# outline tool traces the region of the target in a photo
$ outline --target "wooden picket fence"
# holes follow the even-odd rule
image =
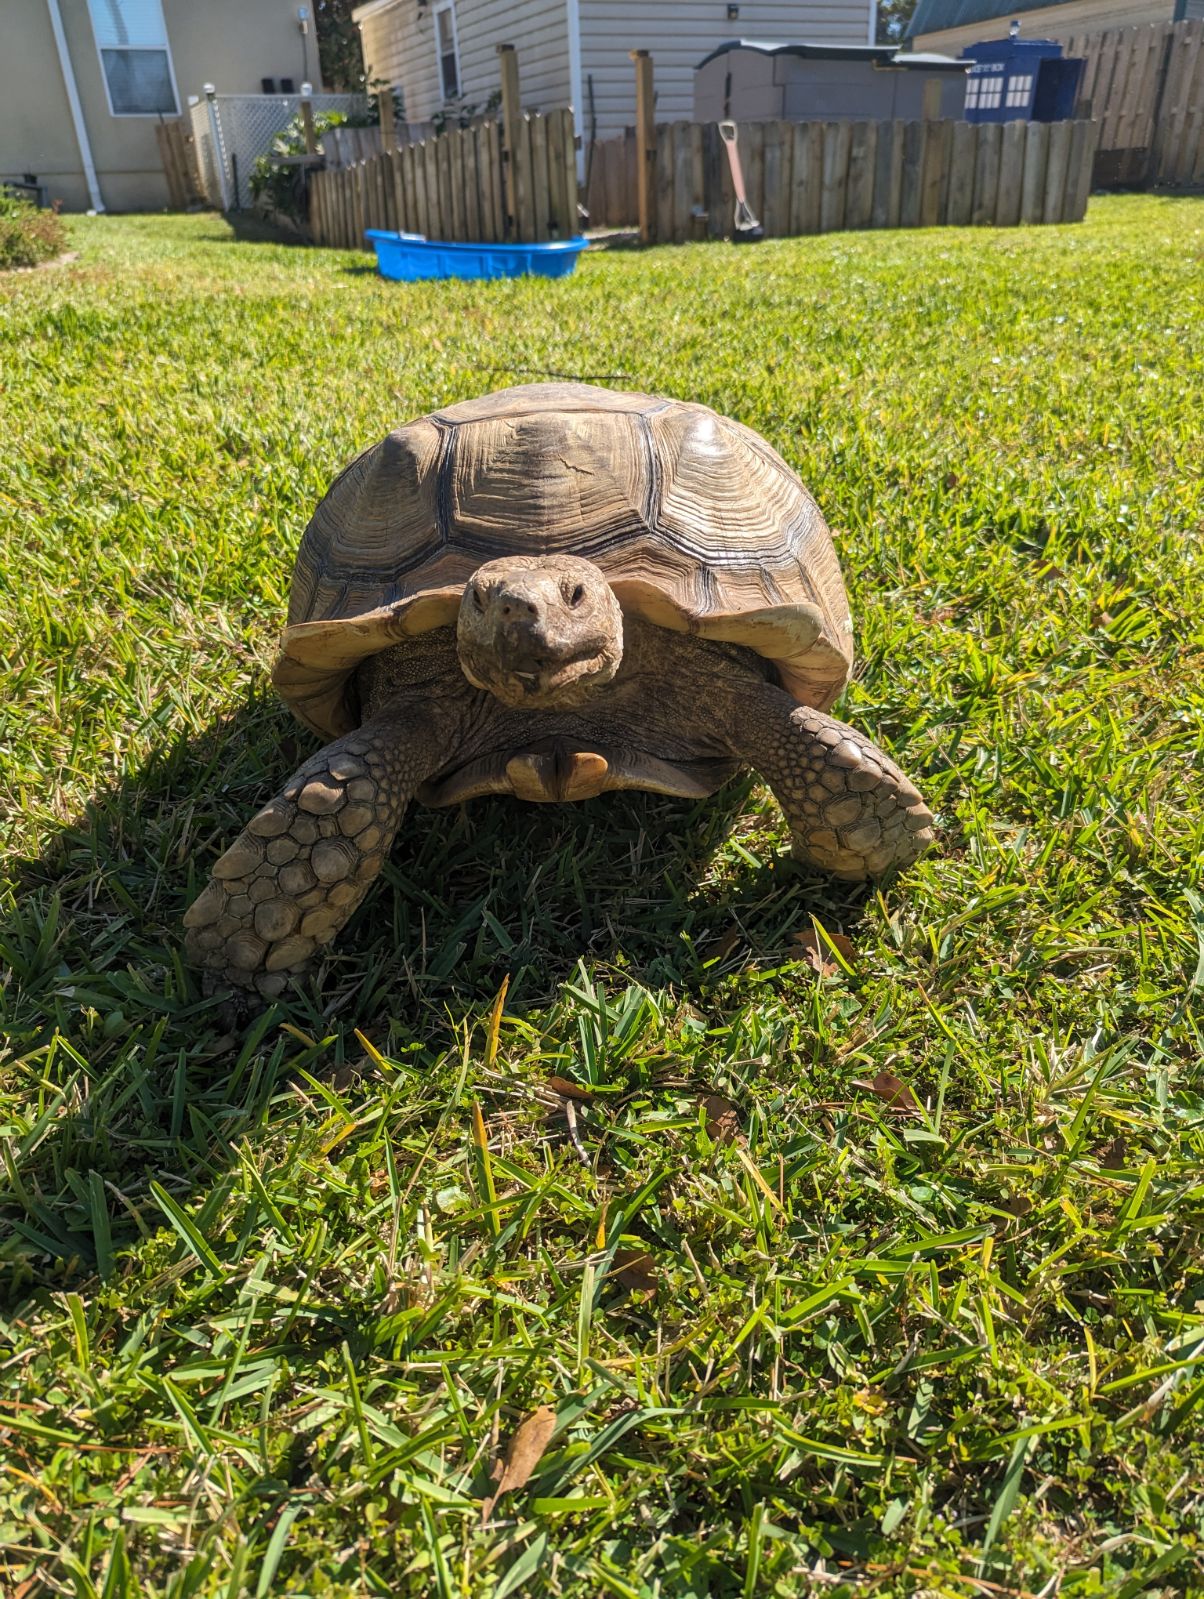
[[[741,123],[737,132],[748,201],[769,237],[849,229],[1071,222],[1083,219],[1089,194],[1097,128],[1093,122],[978,124],[950,120]],[[732,230],[734,195],[728,163],[716,125],[678,122],[656,127],[654,152],[655,240],[661,243],[727,236]],[[599,196],[600,217],[590,205],[590,225],[631,226],[639,216],[634,176],[635,142],[621,137],[593,147],[589,196]]]
[[[512,118],[514,148],[507,148],[503,122],[492,120],[385,151],[343,168],[314,171],[309,180],[309,229],[315,244],[352,249],[365,249],[364,230],[374,228],[420,233],[431,239],[454,242],[541,242],[578,233],[576,153],[573,112],[568,108]]]
[[[1086,66],[1079,97],[1080,106],[1101,125],[1093,178],[1096,185],[1160,185],[1187,187],[1204,184],[1204,19],[1061,36],[1066,55],[1085,58]]]

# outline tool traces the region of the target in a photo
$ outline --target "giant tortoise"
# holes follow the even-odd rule
[[[319,505],[301,541],[274,684],[298,718],[326,741],[215,863],[211,881],[185,915],[189,957],[221,979],[274,996],[341,930],[378,874],[411,799],[443,806],[498,792],[537,802],[569,802],[628,787],[693,798],[711,794],[744,765],[756,769],[780,800],[798,859],[845,879],[876,877],[914,861],[932,839],[932,818],[916,788],[872,741],[827,713],[848,679],[854,652],[848,602],[831,536],[813,499],[777,453],[756,433],[702,405],[577,384],[533,384],[453,405],[396,430],[348,466]]]

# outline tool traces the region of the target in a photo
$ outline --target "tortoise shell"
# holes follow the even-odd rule
[[[590,559],[604,572],[625,612],[672,630],[749,647],[774,663],[782,685],[804,703],[825,711],[840,694],[852,665],[852,623],[832,537],[812,497],[777,453],[756,433],[702,405],[578,384],[533,384],[458,403],[398,429],[350,463],[318,506],[300,544],[274,684],[300,720],[324,736],[341,736],[359,723],[354,674],[361,662],[406,637],[455,624],[464,585],[481,563],[509,555],[570,554]]]

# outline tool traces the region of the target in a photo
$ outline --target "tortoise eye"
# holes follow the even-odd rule
[[[578,584],[574,589],[569,600],[570,606],[574,608],[578,607],[583,601],[585,594],[584,585]]]
[[[482,594],[480,589],[474,585],[471,590],[472,601],[477,611],[483,612],[485,608]]]

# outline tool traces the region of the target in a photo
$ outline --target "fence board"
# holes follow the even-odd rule
[[[994,220],[999,179],[999,169],[1003,124],[979,124],[978,129],[978,143],[971,220],[974,225],[992,224]]]
[[[1088,202],[1098,127],[1092,122],[1080,120],[1074,123],[1071,138],[1069,172],[1062,218],[1063,222],[1078,222],[1084,219]]]
[[[965,226],[971,221],[977,152],[977,125],[961,121],[954,123],[950,159],[950,167],[944,220],[950,225]]]
[[[801,123],[794,126],[792,141],[791,230],[793,234],[811,234],[819,231],[822,182],[822,125],[815,123]]]
[[[689,122],[679,121],[672,124],[671,135],[672,186],[671,191],[671,219],[672,237],[677,242],[686,242],[691,237],[692,187],[692,153]]]
[[[940,217],[942,187],[948,164],[948,152],[951,141],[951,123],[937,120],[926,120],[923,125],[925,130],[925,141],[922,162],[919,224],[925,227],[937,225]]]
[[[823,127],[823,159],[820,210],[820,229],[824,232],[839,230],[844,227],[844,221],[851,135],[851,125],[846,122],[824,122]]]
[[[1064,121],[1050,124],[1049,147],[1043,213],[1043,222],[1048,223],[1061,222],[1065,201],[1073,124]]]
[[[891,120],[882,122],[879,126],[875,162],[874,190],[871,212],[871,225],[877,229],[898,226],[899,209],[898,198],[901,191],[901,167],[902,161],[903,123]]]
[[[901,183],[899,221],[902,227],[915,227],[919,225],[924,153],[927,125],[921,121],[909,120],[903,124],[903,157]]]
[[[533,237],[536,242],[546,242],[549,236],[550,189],[549,184],[547,125],[545,117],[528,117],[528,132],[530,147],[532,178],[531,182],[533,223]]]
[[[763,204],[760,219],[767,237],[784,237],[789,230],[790,188],[790,166],[793,142],[788,124],[776,121],[765,125],[763,140]]]
[[[1043,222],[1045,189],[1048,158],[1049,124],[1030,122],[1026,128],[1025,157],[1022,183],[1021,222],[1027,224],[1037,224]]]
[[[994,221],[997,226],[1016,226],[1020,220],[1027,122],[1016,120],[1003,125]],[[1077,123],[1075,127],[1088,127],[1087,123]]]
[[[851,125],[848,170],[848,186],[845,211],[845,226],[851,230],[870,227],[874,194],[875,162],[879,123],[859,120]]]

